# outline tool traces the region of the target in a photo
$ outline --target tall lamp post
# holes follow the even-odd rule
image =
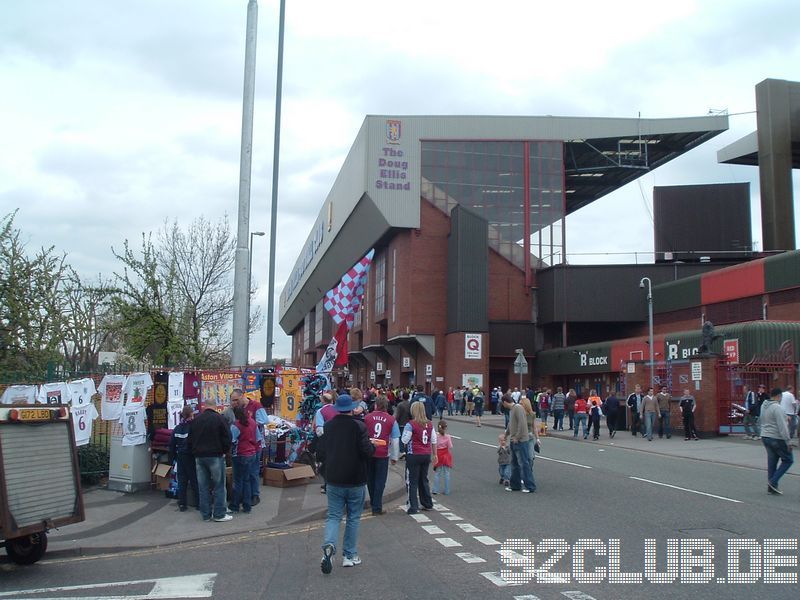
[[[248,327],[247,334],[247,340],[245,356],[249,361],[250,319],[251,315],[250,311],[252,283],[252,272],[253,250],[253,237],[256,236],[262,237],[266,233],[261,231],[250,232],[249,247],[248,284],[247,303],[247,323]]]
[[[650,374],[650,385],[654,387],[654,351],[653,328],[653,303],[651,281],[649,277],[643,277],[640,281],[639,287],[642,289],[647,288],[648,317],[649,335],[649,352]]]

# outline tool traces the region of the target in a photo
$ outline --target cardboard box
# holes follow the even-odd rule
[[[151,471],[156,489],[163,491],[166,491],[170,489],[172,465],[158,463],[153,466]]]
[[[289,487],[309,484],[316,477],[312,467],[308,465],[299,465],[286,469],[270,468],[268,467],[264,469],[263,482],[266,485],[276,487]]]

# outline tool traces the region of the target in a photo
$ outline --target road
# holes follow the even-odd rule
[[[338,556],[332,574],[324,577],[319,570],[321,522],[279,531],[254,532],[165,548],[91,557],[50,556],[28,569],[0,562],[0,598],[168,598],[207,597],[233,599],[327,597],[410,599],[481,597],[534,600],[606,600],[650,598],[797,598],[798,553],[796,524],[800,515],[800,477],[785,477],[782,497],[767,495],[764,471],[648,454],[648,442],[642,440],[641,451],[599,446],[590,441],[547,438],[535,463],[536,494],[508,493],[498,483],[495,446],[498,429],[451,423],[449,428],[455,439],[451,496],[437,495],[437,510],[408,517],[394,501],[387,516],[364,517],[359,549],[363,565],[343,570]],[[763,569],[763,556],[775,553],[764,540],[772,538],[794,540],[794,547],[784,552],[792,565],[776,568],[794,577],[795,583],[763,583],[764,573],[753,573],[759,583],[737,584],[717,582],[732,575],[727,560],[728,545],[743,540],[762,555],[757,568]],[[643,573],[646,539],[655,539],[655,569],[676,583],[608,583],[609,555],[620,548],[619,572]],[[708,540],[699,544],[714,553],[712,583],[687,583],[704,575],[691,572],[691,539]],[[573,564],[586,545],[596,550],[585,553],[585,576]],[[667,566],[667,544],[675,544],[674,574]],[[562,548],[564,558],[545,570],[544,563]],[[507,540],[526,540],[512,553]],[[85,588],[90,585],[110,583],[120,585]],[[513,573],[519,585],[507,584]],[[771,569],[778,560],[771,557],[767,566]],[[590,583],[593,572],[602,582]],[[63,590],[73,585],[84,589]],[[41,590],[27,595],[23,590]]]

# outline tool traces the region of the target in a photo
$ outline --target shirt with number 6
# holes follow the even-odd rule
[[[91,438],[93,426],[93,421],[99,417],[99,415],[93,403],[89,402],[81,405],[73,404],[71,409],[76,446],[82,446],[88,444]]]
[[[424,426],[412,420],[405,425],[402,436],[402,442],[407,445],[407,454],[420,455],[431,454],[432,450],[431,446],[437,444],[437,435],[430,421]]]

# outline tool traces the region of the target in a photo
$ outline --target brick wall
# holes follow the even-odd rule
[[[488,284],[489,298],[488,317],[489,321],[516,320],[531,320],[532,314],[530,290],[525,286],[524,272],[497,253],[490,249],[489,254],[489,280]]]
[[[683,388],[688,388],[698,404],[695,413],[695,424],[699,434],[707,436],[717,436],[719,431],[716,370],[717,358],[701,358],[683,363],[677,363],[673,365],[673,386],[670,392],[676,400],[683,396]],[[628,374],[626,380],[626,395],[633,393],[636,383],[640,384],[645,394],[649,385],[649,370],[646,362],[636,362],[636,373]],[[674,432],[683,433],[682,418],[677,401],[671,403],[671,426]],[[698,383],[691,380],[691,362],[701,362],[702,379]],[[689,383],[684,383],[680,380],[682,375],[686,375]],[[660,388],[656,387],[655,392],[659,392]]]

